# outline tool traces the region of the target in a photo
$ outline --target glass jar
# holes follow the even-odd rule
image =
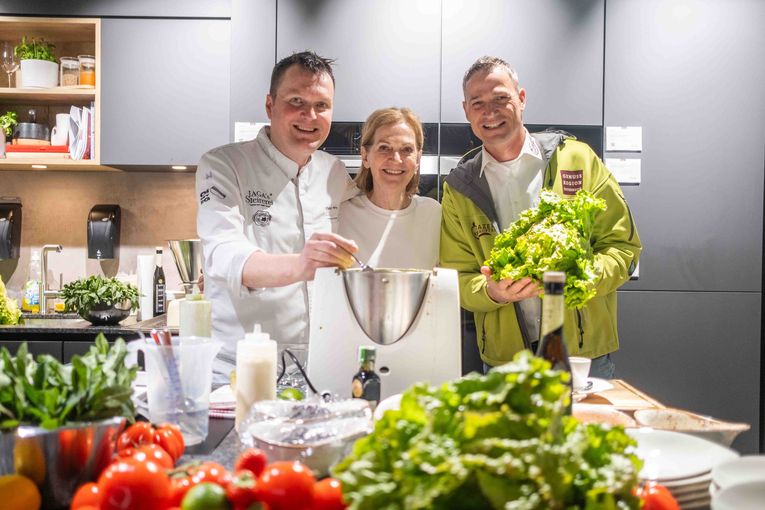
[[[78,55],[79,65],[79,85],[95,86],[95,57],[91,55]]]
[[[80,65],[79,60],[74,57],[60,57],[60,78],[59,83],[61,87],[75,86],[79,84]]]

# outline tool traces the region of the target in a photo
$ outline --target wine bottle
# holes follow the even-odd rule
[[[549,271],[544,273],[543,279],[544,287],[544,294],[542,302],[542,314],[540,332],[540,341],[536,355],[549,361],[553,369],[568,372],[569,376],[568,386],[572,388],[571,369],[563,332],[564,318],[564,299],[565,273]]]
[[[155,268],[153,280],[153,292],[154,296],[153,305],[153,316],[157,316],[166,313],[165,276],[162,266],[162,248],[157,246],[155,257]]]
[[[376,350],[374,347],[360,346],[358,350],[358,355],[360,367],[358,372],[353,376],[352,383],[352,397],[364,399],[368,401],[373,411],[380,402],[381,390],[381,382],[378,374],[374,371],[374,367],[376,356]]]

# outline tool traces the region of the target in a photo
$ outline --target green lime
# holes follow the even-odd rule
[[[288,387],[280,391],[277,397],[282,400],[298,401],[303,400],[305,396],[301,390],[297,388]]]
[[[181,503],[181,510],[228,510],[229,506],[227,500],[225,490],[220,486],[216,484],[208,482],[204,482],[192,487],[185,495]]]

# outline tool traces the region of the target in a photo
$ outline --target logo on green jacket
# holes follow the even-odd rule
[[[490,223],[480,224],[472,223],[472,233],[475,238],[478,239],[483,236],[488,235],[493,235],[495,232],[492,224]]]

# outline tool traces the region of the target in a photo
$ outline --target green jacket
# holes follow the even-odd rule
[[[595,265],[598,276],[596,284],[597,295],[582,310],[566,309],[564,335],[570,354],[593,358],[618,350],[616,289],[628,280],[638,261],[641,244],[631,213],[616,180],[589,146],[562,132],[532,133],[541,148],[545,164],[543,187],[552,190],[565,198],[572,198],[579,186],[607,202],[607,210],[596,215],[591,241],[595,255]],[[440,246],[441,266],[458,270],[461,306],[474,313],[479,351],[483,361],[492,366],[510,361],[513,355],[524,348],[524,332],[516,313],[521,313],[519,306],[494,302],[486,293],[486,278],[480,272],[480,268],[488,258],[496,236],[499,232],[497,216],[485,174],[479,177],[482,157],[480,151],[476,156],[459,164],[446,178],[442,202],[442,226]],[[539,339],[526,337],[527,345]]]

